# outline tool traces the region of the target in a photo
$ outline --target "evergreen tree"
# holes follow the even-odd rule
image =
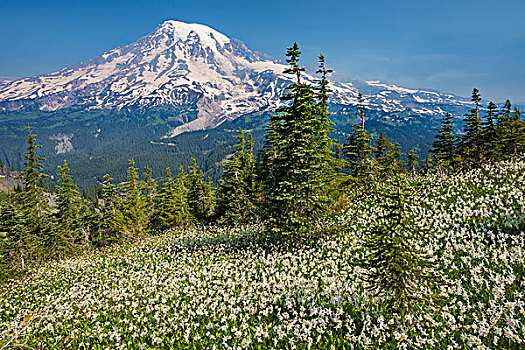
[[[43,180],[48,177],[43,171],[43,167],[41,163],[45,158],[37,156],[36,151],[43,146],[35,144],[36,139],[29,126],[27,127],[28,136],[26,137],[27,143],[27,150],[24,154],[24,163],[25,169],[15,177],[24,179],[22,190],[15,195],[19,204],[20,216],[22,224],[20,227],[20,236],[18,245],[22,268],[24,268],[28,259],[38,258],[42,254],[48,255],[53,254],[57,251],[56,243],[57,243],[55,226],[52,222],[48,201],[44,193]]]
[[[431,152],[434,156],[435,162],[440,165],[448,166],[453,165],[456,151],[455,147],[456,139],[453,133],[453,117],[447,112],[441,123],[441,129],[437,130],[438,134],[435,136],[435,140]]]
[[[24,154],[24,163],[25,169],[15,177],[15,178],[24,180],[23,190],[17,196],[21,205],[22,210],[27,216],[30,215],[37,216],[41,215],[45,206],[43,196],[42,180],[49,177],[43,173],[43,167],[41,163],[45,158],[36,155],[36,150],[43,146],[35,144],[36,138],[35,140],[36,134],[32,134],[29,124],[27,129],[28,135],[26,138],[28,145],[26,146],[27,150]]]
[[[150,227],[150,229],[156,230],[160,224],[154,214],[156,210],[156,202],[158,195],[158,184],[153,178],[152,173],[152,169],[147,166],[144,176],[145,181],[141,182],[141,192],[144,194],[146,203],[146,210]]]
[[[64,160],[63,166],[58,166],[59,171],[58,176],[61,183],[58,193],[57,213],[58,221],[62,229],[68,231],[72,230],[75,223],[76,216],[75,209],[75,202],[78,202],[80,195],[71,178],[66,160]]]
[[[397,313],[403,321],[405,315],[413,313],[423,305],[434,301],[429,293],[425,293],[424,288],[431,289],[436,281],[435,276],[430,275],[429,268],[433,266],[428,257],[423,255],[416,247],[416,242],[421,239],[422,234],[406,213],[406,208],[411,196],[411,191],[401,174],[386,183],[380,205],[383,213],[376,224],[366,234],[366,239],[364,244],[365,256],[359,263],[362,268],[366,269],[365,278],[373,295],[385,298],[387,310],[391,313]]]
[[[408,154],[407,157],[407,164],[408,170],[412,173],[416,173],[418,165],[419,165],[417,160],[419,157],[419,156],[414,149],[411,149]]]
[[[397,143],[393,144],[391,143],[383,130],[379,136],[374,147],[373,152],[375,158],[374,161],[376,168],[377,175],[380,177],[387,177],[393,174],[402,170],[404,165],[402,160],[402,156],[404,155],[401,151],[400,145]]]
[[[498,150],[498,144],[497,146],[498,137],[496,128],[497,106],[493,102],[489,102],[487,106],[487,113],[485,119],[482,123],[482,148],[482,152],[485,158],[493,160],[497,158]]]
[[[204,178],[204,175],[197,165],[196,161],[192,156],[192,165],[190,166],[188,178],[188,200],[189,212],[196,220],[198,222],[202,224],[206,223],[210,218],[213,212],[215,202],[214,191],[210,178],[207,182]]]
[[[18,211],[12,195],[9,195],[6,199],[0,202],[0,279],[7,276],[9,269],[16,264],[15,259],[20,256],[20,249],[24,246],[24,242],[21,241],[24,228],[22,218]]]
[[[317,128],[319,131],[315,139],[319,151],[316,156],[321,166],[319,173],[320,176],[318,180],[323,186],[327,195],[323,198],[326,204],[323,207],[326,212],[328,205],[335,203],[340,198],[342,184],[347,181],[347,176],[340,171],[348,165],[346,161],[340,156],[341,146],[339,142],[335,143],[333,139],[329,136],[334,130],[335,123],[330,119],[331,115],[329,111],[329,93],[333,91],[329,87],[328,75],[334,71],[327,69],[324,56],[321,53],[318,57],[319,66],[316,73],[321,76],[317,80],[318,85],[316,89],[317,114],[318,122]]]
[[[461,145],[461,151],[465,160],[478,166],[481,162],[481,119],[479,115],[481,97],[480,97],[478,89],[474,88],[472,94],[471,102],[474,102],[474,107],[469,113],[465,115],[464,136]]]
[[[521,118],[521,113],[519,109],[515,107],[513,115],[514,122],[515,128],[515,140],[516,138],[515,146],[513,150],[513,154],[525,153],[525,122]]]
[[[258,196],[257,184],[255,172],[255,164],[253,154],[253,139],[251,133],[248,132],[246,140],[244,131],[240,128],[238,136],[235,136],[239,141],[229,159],[224,163],[223,178],[220,182],[217,197],[217,204],[216,217],[228,223],[233,223],[238,222],[242,223],[254,221],[256,219],[257,211],[256,201]]]
[[[432,158],[432,154],[433,153],[429,152],[427,158],[422,161],[423,167],[423,168],[425,171],[425,172],[429,170],[434,164],[434,162]]]
[[[383,129],[376,142],[372,153],[373,153],[376,162],[374,162],[378,169],[378,173],[386,172],[390,165],[389,160],[389,154],[394,146],[389,140]]]
[[[134,159],[130,159],[129,163],[127,181],[123,182],[121,186],[124,196],[120,208],[114,211],[114,216],[112,222],[116,230],[128,238],[134,239],[142,236],[149,231],[149,226],[147,200],[145,195],[142,191],[144,186],[139,179],[138,170],[135,166]]]
[[[359,125],[352,125],[352,131],[349,136],[345,145],[343,145],[343,152],[348,162],[348,167],[350,170],[350,174],[356,179],[364,179],[369,175],[372,167],[371,156],[374,151],[374,148],[371,144],[371,138],[367,132]]]
[[[383,162],[386,156],[388,151],[392,146],[393,145],[389,142],[389,138],[385,135],[385,133],[383,129],[376,142],[374,151],[373,152],[375,158],[378,163],[382,165]]]
[[[504,158],[512,154],[514,154],[515,150],[516,136],[516,125],[515,120],[512,115],[512,106],[510,100],[507,99],[497,118],[498,120],[496,127],[497,139],[496,145],[499,156],[498,158]]]
[[[359,92],[358,97],[357,111],[356,114],[361,120],[361,125],[352,125],[352,130],[345,145],[343,145],[343,153],[347,160],[350,173],[355,179],[363,179],[370,173],[372,166],[370,157],[375,150],[371,143],[371,138],[365,128],[365,119],[366,115],[363,96]]]
[[[177,176],[174,180],[172,177],[170,168],[166,168],[166,177],[164,185],[160,191],[159,195],[157,216],[161,224],[161,228],[166,229],[173,227],[177,227],[189,225],[193,222],[193,219],[189,212],[188,201],[187,203],[188,190],[186,186],[186,180],[187,176],[184,171],[182,165]]]
[[[322,82],[317,94],[312,86],[301,82],[301,72],[305,70],[298,65],[300,53],[297,42],[286,53],[289,66],[283,73],[295,75],[295,82],[289,85],[286,93],[280,98],[287,104],[272,115],[267,136],[268,148],[270,150],[271,172],[265,182],[267,230],[271,235],[308,238],[318,229],[321,219],[326,212],[330,201],[327,191],[329,184],[327,180],[334,168],[329,159],[332,153],[331,142],[328,138],[330,127],[325,97],[327,86]]]
[[[113,179],[107,174],[103,176],[103,181],[100,193],[99,210],[99,220],[97,234],[91,236],[91,243],[97,246],[107,244],[119,238],[119,232],[113,223],[114,217],[118,215],[116,213],[120,205],[120,200],[116,186],[112,183]]]
[[[386,169],[388,174],[392,174],[405,171],[405,164],[402,158],[406,155],[401,151],[401,145],[396,141],[389,150],[386,156],[387,165]]]
[[[90,221],[86,219],[91,214],[85,199],[80,197],[80,194],[70,175],[66,160],[64,160],[63,166],[58,166],[58,173],[61,184],[58,190],[57,212],[56,215],[60,229],[59,234],[62,247],[68,250],[73,249],[83,238],[86,245],[89,241],[89,227]]]
[[[365,119],[366,115],[364,103],[364,98],[363,96],[359,91],[358,96],[357,112],[356,114],[361,120],[361,127],[364,131],[365,129]]]

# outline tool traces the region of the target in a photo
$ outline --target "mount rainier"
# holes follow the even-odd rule
[[[168,136],[172,137],[187,131],[211,129],[226,121],[251,113],[273,111],[280,102],[279,97],[290,82],[290,77],[282,74],[286,66],[265,54],[248,49],[243,42],[230,38],[207,26],[168,20],[159,25],[152,33],[124,47],[118,47],[86,62],[66,68],[54,73],[7,82],[0,82],[0,112],[31,111],[54,112],[62,110],[92,110],[166,109],[172,111],[172,118],[178,120],[180,124],[169,130]],[[465,99],[437,92],[403,88],[374,81],[365,82],[351,81],[331,84],[333,105],[350,106],[356,105],[358,90],[364,93],[368,109],[384,112],[395,118],[398,113],[435,117],[464,108],[470,103]],[[315,85],[315,77],[306,75],[305,79]]]

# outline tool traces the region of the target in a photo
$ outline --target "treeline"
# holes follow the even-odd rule
[[[433,145],[432,153],[435,159],[430,159],[427,163],[441,167],[477,167],[488,161],[497,161],[525,152],[525,123],[521,118],[521,112],[516,106],[513,110],[511,103],[508,99],[502,108],[498,108],[496,104],[490,101],[484,109],[478,89],[473,89],[472,100],[474,107],[465,115],[463,135],[457,136],[453,134],[454,122],[452,116],[448,114],[443,118],[441,128],[437,130],[438,134]]]
[[[447,114],[437,135],[431,154],[420,166],[417,153],[412,149],[405,155],[398,143],[390,141],[383,131],[374,143],[365,126],[366,114],[364,97],[359,93],[356,114],[360,121],[354,127],[343,145],[329,138],[334,126],[330,118],[328,99],[330,91],[327,78],[331,71],[325,67],[324,57],[320,54],[317,86],[311,86],[300,78],[304,69],[298,65],[300,52],[296,43],[287,53],[289,68],[284,72],[296,78],[281,98],[286,104],[272,115],[267,128],[264,147],[255,156],[253,138],[250,132],[239,131],[234,149],[223,163],[223,175],[217,187],[204,175],[194,158],[187,169],[180,167],[175,173],[168,167],[163,181],[155,180],[149,167],[140,173],[133,159],[129,160],[126,182],[116,183],[108,174],[95,194],[81,193],[73,181],[66,160],[57,170],[58,183],[50,190],[44,185],[48,174],[43,173],[42,158],[37,155],[36,137],[28,125],[27,150],[24,154],[23,171],[17,176],[25,181],[22,186],[0,203],[0,258],[5,269],[23,269],[30,264],[52,257],[60,257],[83,249],[101,247],[116,243],[137,241],[148,235],[159,233],[172,228],[213,224],[230,225],[260,222],[264,224],[264,237],[273,241],[305,242],[330,233],[328,222],[350,202],[375,193],[379,184],[390,183],[402,194],[403,174],[447,168],[451,170],[474,166],[512,156],[525,150],[525,126],[518,109],[512,110],[509,102],[499,111],[494,103],[488,104],[484,117],[479,93],[475,88],[473,95],[474,108],[465,116],[464,136],[453,136],[453,118]],[[390,194],[392,212],[402,215],[401,197]]]

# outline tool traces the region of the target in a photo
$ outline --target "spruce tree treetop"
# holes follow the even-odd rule
[[[64,160],[63,165],[58,167],[59,173],[59,181],[61,182],[61,186],[59,189],[59,196],[57,210],[58,208],[58,218],[60,223],[65,227],[69,228],[73,220],[73,203],[80,195],[73,182],[69,170],[66,159]]]
[[[285,74],[292,74],[296,75],[297,83],[297,84],[301,84],[300,75],[301,72],[305,71],[305,68],[299,66],[298,64],[301,53],[297,42],[295,42],[293,46],[288,48],[287,51],[286,55],[290,58],[286,60],[290,65],[290,67],[289,67],[282,72]]]
[[[17,175],[16,178],[20,178],[24,180],[23,191],[19,195],[22,206],[29,209],[30,211],[38,209],[38,205],[43,189],[41,184],[42,180],[49,177],[43,171],[43,167],[41,163],[45,158],[36,155],[36,150],[43,146],[35,144],[36,138],[36,134],[33,134],[28,124],[27,130],[28,136],[26,137],[27,143],[27,150],[24,154],[24,160],[23,164],[25,168],[22,172]]]
[[[361,126],[364,131],[365,129],[365,124],[366,110],[364,104],[364,99],[363,95],[359,92],[358,95],[358,99],[357,110],[356,114],[361,120]]]
[[[474,102],[474,107],[465,116],[465,120],[463,141],[461,145],[463,155],[465,159],[476,164],[480,163],[482,154],[481,151],[481,119],[479,115],[481,97],[478,89],[474,88],[472,94],[471,102]]]
[[[432,150],[430,151],[434,154],[435,160],[438,164],[452,165],[454,160],[456,150],[455,149],[456,138],[453,132],[453,118],[448,112],[443,118],[441,124],[441,128],[437,130],[438,134],[435,136],[436,140],[434,141]]]
[[[352,130],[348,138],[346,143],[343,147],[343,153],[347,159],[351,174],[356,179],[364,179],[368,175],[372,168],[370,156],[375,150],[371,143],[372,139],[364,127],[365,123],[366,111],[362,94],[358,93],[358,102],[356,115],[361,118],[361,125],[352,125]]]

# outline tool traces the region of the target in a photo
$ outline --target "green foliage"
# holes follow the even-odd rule
[[[229,224],[240,223],[247,223],[256,221],[258,216],[258,203],[262,194],[255,173],[255,161],[253,153],[253,138],[250,132],[245,135],[244,131],[240,128],[239,135],[235,136],[238,141],[233,152],[230,156],[224,163],[223,178],[220,183],[217,193],[216,217],[221,221]]]
[[[370,173],[372,169],[372,163],[370,157],[372,153],[376,151],[372,145],[371,146],[372,139],[364,127],[365,119],[366,116],[363,97],[360,92],[358,95],[358,105],[356,114],[361,120],[361,125],[352,125],[352,130],[343,147],[343,153],[348,161],[348,167],[352,176],[357,180],[366,178]],[[381,134],[384,135],[383,131]]]
[[[300,52],[296,42],[286,53],[289,66],[283,73],[295,75],[295,82],[289,85],[286,92],[281,98],[287,105],[278,109],[271,119],[268,127],[267,142],[269,169],[269,174],[265,181],[265,195],[267,231],[272,236],[292,236],[298,238],[309,238],[319,229],[323,215],[328,209],[330,201],[327,189],[330,185],[329,178],[333,177],[334,170],[331,158],[332,143],[328,136],[331,129],[325,96],[327,92],[325,77],[321,79],[318,91],[308,84],[301,82],[301,72],[305,69],[298,66]],[[321,70],[327,72],[324,68],[324,61],[321,56]]]
[[[407,155],[407,166],[408,170],[412,173],[416,173],[419,164],[417,160],[419,157],[419,156],[415,151],[414,149],[411,149]]]
[[[478,89],[474,88],[472,94],[471,102],[474,102],[474,107],[469,113],[465,115],[465,120],[463,141],[461,145],[460,151],[464,158],[475,165],[479,165],[481,161],[481,138],[482,134],[481,129],[480,106],[481,99]]]
[[[206,180],[204,179],[204,175],[197,165],[195,158],[192,158],[192,165],[190,166],[188,178],[188,192],[187,201],[188,199],[189,212],[199,223],[203,224],[209,221],[212,217],[215,204],[215,192],[210,179]]]
[[[118,207],[113,210],[113,217],[111,221],[114,229],[126,238],[136,239],[145,235],[149,230],[149,222],[148,203],[146,195],[143,190],[144,186],[140,180],[134,160],[130,158],[128,172],[128,180],[121,184],[123,198]]]
[[[381,178],[387,177],[402,170],[404,166],[402,159],[404,155],[401,151],[399,143],[391,143],[383,130],[377,140],[374,148],[373,148],[375,171],[376,175]]]
[[[433,165],[428,162],[428,167],[437,166],[441,168],[472,167],[479,167],[488,162],[493,162],[506,159],[525,152],[525,123],[521,118],[521,114],[518,108],[513,109],[509,99],[498,113],[498,108],[493,102],[489,102],[486,109],[486,113],[483,120],[479,117],[482,106],[479,91],[474,89],[472,95],[474,106],[465,117],[464,134],[461,138],[456,138],[453,133],[453,118],[448,114],[444,117],[441,128],[436,136],[432,151],[434,158]]]
[[[60,232],[60,237],[65,251],[72,251],[81,245],[86,245],[91,242],[90,233],[98,229],[97,227],[92,227],[97,225],[97,216],[89,206],[88,200],[83,196],[81,197],[77,187],[72,180],[66,160],[64,160],[63,166],[59,166],[59,180],[61,184],[58,190],[57,211],[56,215]]]
[[[382,297],[385,301],[386,310],[392,314],[396,313],[404,319],[405,315],[413,314],[425,305],[434,302],[431,291],[437,278],[431,272],[431,268],[435,266],[431,261],[429,256],[417,249],[417,243],[422,239],[420,229],[406,214],[407,206],[410,202],[411,191],[401,174],[391,179],[384,189],[381,204],[382,214],[376,224],[372,226],[366,234],[366,240],[364,244],[365,256],[360,262],[360,266],[366,269],[365,280],[373,295]],[[423,233],[428,235],[429,231]]]
[[[9,268],[16,263],[18,248],[21,242],[23,226],[22,219],[18,210],[17,210],[13,196],[11,196],[0,202],[0,279],[7,277]]]
[[[45,160],[45,158],[36,155],[36,150],[42,147],[41,145],[35,145],[36,135],[31,133],[32,132],[28,124],[27,130],[28,136],[26,137],[27,143],[27,150],[24,154],[24,163],[25,169],[15,177],[24,180],[23,190],[17,194],[19,201],[26,216],[32,215],[37,216],[42,214],[46,206],[43,202],[43,184],[42,180],[49,176],[42,172],[43,168],[41,161]]]
[[[453,132],[453,118],[448,112],[444,117],[442,121],[441,129],[437,129],[438,133],[435,137],[435,139],[431,153],[433,153],[435,161],[439,164],[442,164],[446,166],[453,165],[456,153],[456,138]]]
[[[172,178],[170,167],[166,169],[166,176],[164,184],[159,192],[158,199],[158,205],[155,217],[159,220],[161,229],[166,229],[175,227],[190,226],[196,219],[191,215],[188,200],[188,189],[187,187],[188,177],[185,173],[183,167],[181,166],[175,179]]]

